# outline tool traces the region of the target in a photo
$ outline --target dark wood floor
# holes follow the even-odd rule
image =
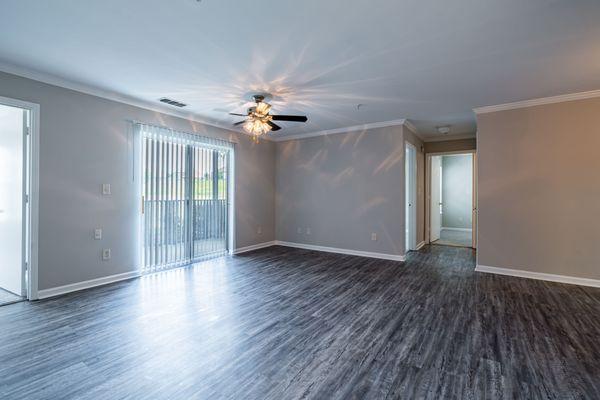
[[[432,246],[412,255],[403,263],[275,247],[231,258],[207,262],[196,267],[167,272],[35,303],[20,303],[0,308],[0,399],[376,399],[392,398],[415,399],[600,399],[600,289],[474,273],[474,255],[470,249]]]

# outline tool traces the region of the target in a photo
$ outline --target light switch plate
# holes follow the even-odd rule
[[[371,239],[372,241],[376,241],[377,239],[377,235],[376,233],[372,233],[371,235]]]
[[[100,228],[96,228],[94,231],[94,239],[97,240],[101,240],[102,238],[102,229]]]
[[[102,194],[105,195],[111,195],[111,185],[107,183],[103,183],[105,184],[102,184]]]
[[[102,252],[102,258],[104,261],[109,260],[110,260],[111,256],[111,249],[103,249]]]

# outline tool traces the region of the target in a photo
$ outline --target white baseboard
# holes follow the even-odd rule
[[[418,244],[417,245],[415,250],[417,250],[417,251],[424,247],[426,243],[427,242],[423,241]]]
[[[275,241],[276,245],[319,251],[342,254],[359,256],[371,258],[383,259],[397,261],[405,261],[405,255],[397,255],[382,253],[370,252],[347,249],[329,247],[313,245],[298,243],[282,241]]]
[[[238,248],[233,251],[233,254],[240,254],[242,253],[260,249],[273,246],[276,244],[276,241],[268,241],[270,242],[265,242],[257,244],[244,247]]]
[[[66,285],[47,289],[39,290],[38,293],[38,299],[44,299],[69,293],[99,286],[138,277],[142,274],[138,271],[133,271],[131,272],[123,273],[99,278],[76,283]]]
[[[470,228],[463,228],[445,227],[441,227],[442,230],[456,231],[467,232],[472,232],[472,229]]]
[[[493,267],[481,265],[476,265],[475,271],[479,272],[511,276],[548,281],[593,287],[600,287],[600,280],[586,278],[582,278],[562,275],[551,274],[504,268]]]

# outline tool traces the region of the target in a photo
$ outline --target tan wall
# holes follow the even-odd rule
[[[595,98],[478,115],[478,134],[477,141],[479,164],[478,190],[479,198],[479,229],[478,264],[489,266],[596,279],[600,279],[600,98]]]
[[[424,144],[426,153],[434,153],[449,152],[467,150],[475,150],[477,146],[475,137],[472,139],[467,139],[453,140],[434,142],[427,142]]]

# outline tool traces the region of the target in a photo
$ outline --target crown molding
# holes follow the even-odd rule
[[[600,89],[591,91],[567,94],[542,98],[533,99],[509,103],[474,108],[473,111],[477,114],[483,114],[487,113],[517,109],[536,106],[571,101],[600,97]]]
[[[277,142],[301,139],[343,133],[353,132],[378,128],[394,126],[406,126],[408,120],[404,119],[397,119],[399,120],[394,120],[379,122],[365,124],[319,131],[279,137],[271,139]]]
[[[403,124],[407,129],[417,136],[422,140],[424,139],[419,135],[419,134],[418,130],[414,124],[407,119],[406,118]]]
[[[466,134],[454,134],[441,136],[437,136],[427,137],[422,140],[425,142],[435,142],[450,141],[457,140],[472,139],[476,139],[476,134],[474,133],[470,133]]]
[[[29,79],[51,85],[109,100],[176,117],[221,129],[239,134],[244,134],[252,136],[245,132],[232,129],[228,126],[207,120],[194,113],[176,110],[157,104],[93,86],[84,84],[54,75],[22,67],[12,64],[0,61],[0,71],[6,73]],[[273,137],[263,136],[260,138],[272,141]]]

